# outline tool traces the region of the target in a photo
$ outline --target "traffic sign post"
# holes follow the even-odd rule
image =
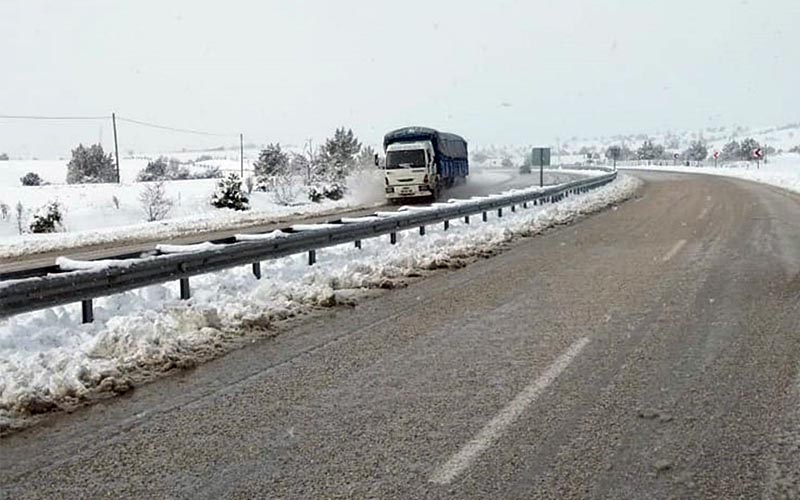
[[[720,152],[718,151],[714,151],[713,156],[712,154],[714,161],[714,166],[717,167],[717,162],[720,155]]]
[[[755,148],[752,153],[757,162],[757,169],[760,168],[760,161],[763,157],[763,152],[761,148]]]
[[[673,164],[676,165],[679,158],[679,154],[676,152],[674,153],[673,154]]]

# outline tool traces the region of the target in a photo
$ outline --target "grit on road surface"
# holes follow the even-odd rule
[[[357,217],[372,214],[377,210],[389,211],[398,209],[399,205],[386,205],[378,207],[362,208],[343,210],[325,214],[289,216],[228,229],[193,233],[169,240],[145,238],[139,240],[65,249],[0,260],[0,277],[4,273],[10,273],[46,267],[55,265],[56,257],[65,256],[79,260],[91,260],[112,258],[117,256],[154,251],[157,244],[163,243],[180,244],[192,244],[234,237],[236,234],[268,232],[300,222],[307,224],[325,222],[344,216]],[[449,198],[467,199],[471,197],[494,194],[507,190],[539,185],[539,173],[526,175],[507,169],[481,171],[490,174],[496,174],[496,179],[488,182],[468,182],[445,191],[442,197]],[[556,184],[573,181],[581,177],[573,173],[550,170],[544,172],[544,181],[546,185]]]
[[[738,180],[674,174],[640,174],[646,181],[637,198],[581,221],[517,243],[501,255],[417,281],[405,289],[386,292],[355,307],[311,318],[273,339],[259,342],[191,371],[139,388],[132,395],[48,420],[46,424],[0,440],[0,482],[4,498],[642,498],[796,498],[800,493],[800,402],[798,372],[800,357],[800,205],[796,195]]]

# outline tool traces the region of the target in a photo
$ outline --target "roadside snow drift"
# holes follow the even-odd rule
[[[155,286],[95,300],[95,323],[82,326],[79,303],[21,315],[0,321],[0,431],[29,424],[31,415],[69,408],[95,398],[125,392],[137,383],[172,369],[192,366],[254,338],[273,335],[275,322],[314,308],[327,307],[354,300],[352,290],[395,287],[404,277],[417,276],[424,270],[462,266],[472,258],[489,255],[514,238],[536,234],[546,228],[598,210],[632,196],[640,181],[622,174],[615,182],[582,195],[574,195],[560,202],[507,213],[502,219],[492,215],[487,223],[454,221],[446,233],[440,225],[429,227],[425,237],[414,231],[399,233],[397,245],[388,252],[388,237],[365,240],[360,251],[350,244],[319,250],[317,264],[309,268],[304,254],[262,263],[263,280],[255,280],[248,266],[192,278],[193,299],[180,302],[177,283]]]

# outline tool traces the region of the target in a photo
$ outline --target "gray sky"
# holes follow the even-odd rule
[[[386,130],[415,123],[459,133],[475,144],[545,144],[559,137],[696,129],[722,125],[774,125],[797,121],[800,90],[800,3],[795,0],[768,1],[684,0],[443,1],[421,0],[254,1],[144,0],[117,1],[83,0],[0,0],[0,114],[47,115],[118,115],[180,127],[245,135],[245,141],[299,143],[312,136],[319,142],[340,125],[350,126],[365,143],[378,143]],[[79,141],[112,143],[108,122],[14,122],[0,119],[0,152],[46,156],[68,156],[70,147]],[[147,129],[120,123],[120,149],[178,148],[233,143],[235,139],[193,136]]]

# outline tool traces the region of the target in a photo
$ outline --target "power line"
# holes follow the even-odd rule
[[[109,116],[52,116],[30,115],[6,115],[0,114],[0,119],[36,120],[108,120]]]
[[[238,137],[240,134],[231,134],[215,133],[174,127],[152,123],[134,119],[117,116],[118,120],[143,126],[159,129],[205,136],[224,137]]]

